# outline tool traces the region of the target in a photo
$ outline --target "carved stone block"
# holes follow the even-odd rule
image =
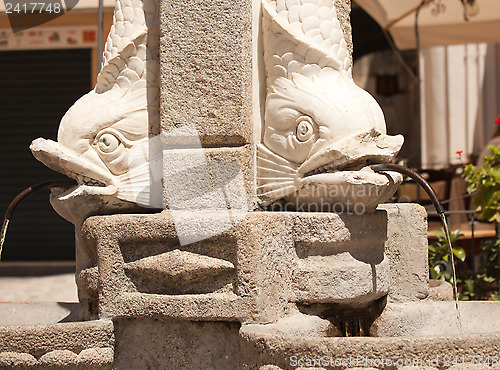
[[[425,235],[414,234],[415,228],[425,230],[425,219],[417,210],[420,206],[402,204],[383,207],[374,213],[359,215],[325,213],[271,212],[251,212],[228,219],[227,211],[210,212],[166,211],[158,214],[98,216],[87,219],[82,228],[82,248],[96,251],[98,271],[98,283],[92,278],[97,272],[91,265],[78,272],[80,290],[98,289],[99,316],[104,317],[168,317],[180,319],[210,321],[273,322],[287,315],[297,306],[346,304],[364,306],[387,295],[390,300],[408,301],[422,299],[427,295],[425,275],[427,271],[426,260],[417,258],[427,247]],[[413,253],[405,262],[412,264],[411,271],[400,271],[396,262],[405,256],[411,241]],[[406,227],[398,221],[401,214],[415,214],[412,226]],[[404,281],[413,278],[418,275],[418,281],[403,294],[399,290]]]
[[[160,6],[160,27],[161,31],[160,44],[161,76],[161,128],[166,132],[187,124],[195,124],[203,146],[240,146],[251,142],[252,130],[252,4],[252,0],[219,0],[215,3],[208,1],[193,1],[189,0],[173,1],[162,0]],[[179,141],[183,140],[179,133]]]

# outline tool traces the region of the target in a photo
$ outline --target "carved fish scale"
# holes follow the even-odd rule
[[[266,66],[269,77],[276,76],[289,77],[290,73],[296,72],[306,76],[319,74],[322,68],[328,67],[341,71],[347,76],[351,77],[351,59],[334,4],[332,0],[263,0],[264,15],[263,22]]]
[[[112,25],[108,36],[103,54],[103,62],[101,71],[98,76],[95,91],[100,94],[117,86],[123,89],[129,89],[140,81],[145,81],[147,86],[147,97],[150,120],[159,120],[159,114],[160,67],[159,60],[159,8],[157,0],[120,0],[116,2]]]

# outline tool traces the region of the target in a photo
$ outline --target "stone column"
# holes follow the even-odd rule
[[[343,31],[344,37],[347,43],[350,54],[352,59],[353,48],[352,37],[352,32],[350,18],[351,4],[351,0],[335,0],[335,5],[337,10],[337,14]]]
[[[258,109],[253,108],[254,92],[264,87],[251,84],[265,83],[265,79],[253,76],[264,72],[253,49],[259,47],[252,43],[252,35],[259,35],[260,17],[253,17],[251,12],[260,12],[260,0],[219,0],[215,1],[197,0],[162,0],[160,5],[161,119],[161,131],[168,136],[164,148],[164,196],[168,209],[200,209],[199,202],[185,202],[198,194],[213,191],[215,174],[210,161],[234,163],[228,168],[218,165],[219,183],[232,183],[233,188],[238,187],[238,181],[234,181],[234,168],[240,168],[243,179],[249,209],[256,209],[254,178],[254,137],[258,136],[260,117],[254,117]],[[336,0],[337,11],[349,49],[352,54],[352,42],[349,16],[351,0]],[[182,182],[176,174],[184,166],[182,178],[192,186],[176,186]]]
[[[161,129],[166,138],[164,142],[164,194],[168,209],[183,209],[198,210],[223,208],[223,204],[215,198],[228,198],[221,193],[228,193],[228,183],[248,194],[246,208],[254,208],[252,131],[252,0],[182,0],[178,1],[161,0],[160,60],[161,64]]]

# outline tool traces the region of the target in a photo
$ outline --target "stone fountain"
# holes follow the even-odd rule
[[[80,321],[0,328],[0,367],[53,368],[278,369],[320,367],[352,368],[367,367],[380,368],[478,366],[497,363],[500,349],[500,304],[489,302],[461,303],[461,325],[455,312],[448,285],[428,286],[426,214],[423,208],[413,204],[380,205],[391,197],[402,180],[397,172],[375,173],[369,165],[393,161],[404,141],[401,136],[387,136],[383,114],[375,100],[351,80],[350,0],[308,0],[132,1],[117,0],[112,28],[106,44],[103,66],[94,90],[77,101],[61,121],[57,142],[37,138],[30,147],[34,156],[49,167],[78,181],[71,189],[52,189],[51,202],[58,214],[75,224]]]

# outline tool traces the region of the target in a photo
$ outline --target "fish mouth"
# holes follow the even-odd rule
[[[390,136],[373,130],[355,135],[335,143],[315,153],[297,168],[295,183],[295,191],[284,198],[289,204],[293,204],[299,209],[305,205],[308,210],[312,206],[321,211],[336,211],[336,206],[341,206],[341,212],[353,210],[348,207],[355,207],[359,210],[372,212],[376,209],[377,205],[386,201],[394,194],[402,180],[402,176],[395,172],[377,173],[368,166],[375,163],[386,163],[392,161],[399,151],[403,143],[403,136]]]
[[[30,148],[35,158],[51,169],[63,174],[77,181],[77,184],[67,189],[62,189],[56,193],[60,196],[67,196],[76,192],[81,192],[84,187],[86,190],[93,189],[92,192],[106,194],[110,195],[116,192],[116,188],[113,182],[113,178],[110,172],[106,169],[102,168],[80,156],[69,148],[62,145],[55,141],[38,138],[33,141]]]
[[[346,138],[327,147],[315,153],[299,166],[298,171],[298,176],[302,178],[312,177],[318,175],[331,174],[342,171],[350,171],[357,172],[372,164],[383,163],[387,163],[393,160],[399,151],[402,145],[404,140],[401,135],[393,136],[385,135],[373,129],[365,132]]]
[[[368,156],[362,158],[358,158],[339,165],[337,162],[331,162],[323,165],[304,174],[303,174],[302,178],[312,177],[317,175],[334,174],[338,172],[351,171],[359,171],[375,163],[382,163],[378,157]]]

